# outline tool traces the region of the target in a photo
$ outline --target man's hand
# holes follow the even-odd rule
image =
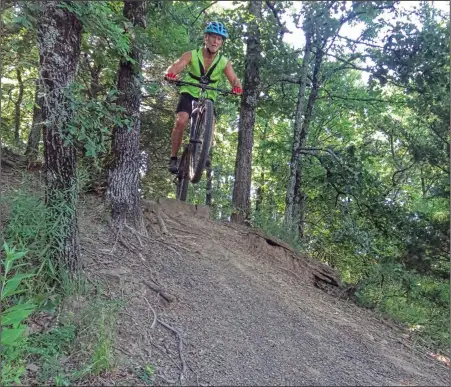
[[[173,73],[166,73],[164,76],[165,79],[169,81],[176,81],[177,79],[177,75]]]
[[[241,95],[243,91],[239,86],[234,86],[232,89],[232,93],[237,95]]]

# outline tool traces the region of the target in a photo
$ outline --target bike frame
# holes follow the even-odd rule
[[[195,137],[195,129],[196,121],[198,114],[203,107],[203,103],[205,99],[204,94],[206,90],[212,90],[217,92],[223,95],[236,95],[228,90],[210,87],[205,83],[200,83],[198,84],[190,82],[180,81],[176,81],[174,82],[177,86],[186,85],[196,86],[200,88],[200,95],[197,101],[192,101],[192,111],[190,119],[190,138],[189,143],[201,143],[203,142]]]

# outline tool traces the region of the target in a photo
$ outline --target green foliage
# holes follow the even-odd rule
[[[89,302],[74,316],[70,306],[70,300],[84,300],[83,296],[79,294],[67,297],[64,304],[64,312],[62,313],[60,325],[47,332],[31,336],[27,351],[29,359],[40,365],[41,371],[38,376],[38,382],[44,384],[51,380],[58,385],[69,385],[90,375],[96,375],[111,369],[115,366],[114,349],[114,338],[116,334],[115,323],[120,304],[114,301],[108,301],[96,298]],[[69,355],[77,366],[75,370],[65,362]]]
[[[117,53],[118,57],[122,57],[134,64],[134,60],[129,56],[130,38],[130,34],[124,34],[123,27],[130,28],[126,23],[125,18],[121,15],[120,11],[112,2],[104,1],[99,1],[95,3],[87,1],[81,2],[60,2],[59,7],[67,9],[78,17],[82,21],[85,31],[95,35],[102,40],[105,40],[105,44],[112,48]]]
[[[50,283],[48,280],[59,281],[61,273],[58,265],[54,258],[54,249],[57,248],[64,237],[62,225],[62,217],[54,218],[53,213],[61,214],[62,211],[70,211],[64,201],[56,202],[55,206],[51,207],[47,207],[44,202],[43,193],[38,190],[34,189],[31,182],[25,182],[23,188],[18,189],[9,195],[2,196],[2,201],[10,204],[10,211],[8,219],[8,223],[4,230],[4,236],[5,240],[16,245],[21,249],[27,249],[30,263],[37,267],[37,274],[42,281],[38,281],[35,285],[36,289],[40,292],[46,292]]]
[[[20,268],[28,265],[21,260],[26,255],[26,251],[16,250],[15,246],[11,248],[5,241],[2,248],[1,271],[1,301],[2,305],[1,320],[1,335],[2,357],[1,361],[2,369],[2,380],[5,385],[16,383],[20,384],[20,378],[25,371],[23,355],[25,345],[27,341],[25,320],[35,311],[37,305],[18,296],[26,291],[22,280],[35,276],[32,272],[20,273]]]
[[[99,305],[94,304],[91,313],[95,314],[96,316],[89,314],[94,322],[91,326],[92,332],[95,336],[95,343],[91,357],[91,372],[95,375],[97,375],[104,371],[107,371],[113,368],[115,364],[114,353],[114,342],[116,317],[119,310],[119,304],[115,303],[103,303]],[[100,309],[100,315],[97,313]]]
[[[299,237],[298,231],[289,230],[284,223],[282,216],[278,219],[274,217],[275,216],[270,214],[254,211],[252,220],[253,226],[263,230],[267,234],[274,237],[278,238],[286,242],[297,250],[302,251],[304,250],[302,241]]]
[[[55,328],[45,333],[38,333],[30,337],[30,341],[27,349],[28,359],[32,360],[40,365],[40,371],[38,377],[38,382],[43,384],[53,378],[55,385],[67,385],[68,379],[60,359],[70,354],[76,335],[76,325],[69,323]]]
[[[1,301],[3,306],[1,318],[2,330],[2,379],[4,384],[18,383],[25,374],[25,365],[27,361],[39,365],[38,382],[44,384],[50,381],[58,385],[68,385],[75,380],[110,369],[114,366],[113,347],[115,333],[115,317],[119,307],[119,303],[95,299],[76,317],[67,312],[65,317],[60,319],[60,324],[47,332],[26,335],[26,320],[33,312],[38,311],[54,314],[64,303],[68,297],[86,294],[89,290],[82,279],[71,279],[55,265],[49,241],[53,238],[60,238],[61,231],[57,224],[47,221],[49,211],[43,203],[41,191],[32,186],[38,183],[24,180],[23,187],[2,195],[2,205],[9,209],[7,224],[3,231],[5,241],[2,253]],[[75,370],[66,369],[62,361],[68,354],[79,352],[84,355],[78,360],[79,368]],[[28,268],[25,272],[21,271],[24,267]]]
[[[143,382],[147,385],[152,386],[154,382],[154,378],[155,370],[152,366],[147,364],[142,368],[135,371],[136,373]]]
[[[69,132],[71,136],[82,150],[85,157],[97,159],[99,155],[105,155],[109,150],[109,141],[111,137],[112,128],[117,127],[129,126],[130,120],[125,117],[125,109],[116,104],[117,96],[117,90],[111,89],[107,95],[96,99],[86,97],[87,91],[86,87],[80,84],[74,84],[75,91],[73,99],[74,109],[75,113],[69,125]]]
[[[445,352],[449,349],[450,342],[449,323],[449,281],[441,281],[429,276],[419,275],[412,271],[408,271],[404,266],[396,263],[382,265],[374,264],[369,271],[367,278],[360,283],[361,290],[356,293],[359,303],[363,306],[375,308],[382,313],[406,325],[416,338],[421,340],[422,344],[432,349],[438,349]]]

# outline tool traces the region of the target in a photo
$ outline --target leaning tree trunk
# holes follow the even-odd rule
[[[59,231],[55,238],[58,244],[55,248],[55,258],[59,258],[59,262],[65,264],[72,274],[80,270],[80,259],[76,205],[77,201],[76,166],[76,152],[69,126],[74,111],[71,93],[71,86],[75,81],[81,41],[82,25],[75,15],[66,9],[59,7],[60,1],[45,1],[40,4],[42,13],[37,33],[40,59],[40,74],[42,81],[42,91],[44,95],[42,109],[46,189],[46,204],[49,210],[50,220],[57,225],[53,228]]]
[[[300,75],[298,96],[295,114],[294,129],[291,160],[290,165],[290,172],[287,189],[285,215],[285,223],[290,228],[294,228],[297,222],[296,216],[297,210],[295,206],[295,191],[299,159],[300,152],[304,139],[302,128],[304,119],[304,106],[305,92],[307,80],[308,64],[311,53],[311,34],[309,26],[307,25],[305,37],[306,38],[306,42],[303,61]]]
[[[316,49],[315,57],[315,61],[312,79],[312,84],[304,120],[301,131],[301,138],[299,151],[301,150],[306,142],[309,130],[309,127],[313,117],[313,110],[317,97],[320,85],[319,78],[319,72],[322,64],[323,54],[322,48],[318,45]],[[305,219],[306,203],[305,203],[307,196],[303,190],[302,157],[300,152],[298,159],[296,175],[296,182],[294,194],[295,201],[293,209],[293,219],[298,225],[298,231],[300,239],[304,238]]]
[[[24,86],[22,78],[22,73],[19,67],[16,69],[17,81],[19,85],[19,92],[17,100],[15,103],[15,114],[14,118],[15,128],[14,134],[15,144],[17,146],[19,146],[20,138],[20,133],[21,113],[21,109],[23,98],[24,90]]]
[[[253,133],[257,104],[259,96],[260,78],[261,45],[260,40],[260,33],[258,22],[261,18],[261,11],[262,3],[259,1],[249,1],[249,12],[253,17],[248,27],[249,29],[247,43],[247,50],[245,62],[245,71],[243,88],[244,90],[241,102],[239,124],[238,143],[235,170],[235,177],[232,201],[235,213],[232,214],[232,221],[239,223],[244,223],[244,221],[249,219],[251,210],[250,201],[252,156],[253,142]]]
[[[39,80],[37,80],[36,83],[35,98],[34,103],[32,125],[29,136],[28,141],[27,147],[25,153],[28,162],[32,162],[37,159],[38,153],[39,142],[41,138],[42,120],[42,113],[43,99],[40,93]]]
[[[140,118],[141,84],[140,76],[142,61],[142,54],[139,50],[136,40],[132,38],[130,57],[137,63],[133,64],[125,58],[121,59],[118,73],[117,84],[119,95],[117,104],[125,108],[127,118],[131,121],[128,127],[115,126],[113,130],[112,152],[113,160],[109,171],[107,195],[111,204],[113,222],[121,229],[125,221],[129,220],[134,227],[142,229],[142,218],[139,203],[139,192],[140,178],[139,171],[142,164],[139,146],[140,142]],[[124,1],[123,16],[129,20],[134,27],[138,26],[145,29],[145,7],[143,1]]]

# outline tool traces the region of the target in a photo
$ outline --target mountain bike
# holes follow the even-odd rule
[[[209,99],[205,98],[205,90],[213,90],[222,95],[237,95],[230,91],[211,87],[204,83],[195,83],[177,80],[173,81],[167,81],[173,83],[177,86],[188,85],[195,86],[200,88],[200,95],[197,101],[192,101],[192,112],[190,122],[190,131],[189,142],[183,145],[183,152],[178,164],[178,171],[174,179],[176,186],[176,198],[182,201],[186,201],[189,182],[194,184],[200,181],[207,161],[212,139],[212,132],[214,115],[213,102]]]

